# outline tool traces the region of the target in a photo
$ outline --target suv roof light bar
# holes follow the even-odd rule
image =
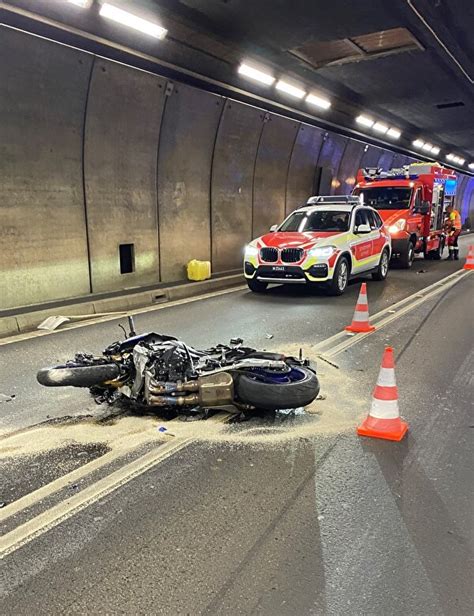
[[[333,195],[327,196],[313,196],[308,199],[306,205],[331,204],[348,204],[357,205],[361,202],[358,196],[346,195],[341,195],[337,196]]]

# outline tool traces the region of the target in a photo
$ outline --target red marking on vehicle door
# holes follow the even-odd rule
[[[352,251],[355,256],[356,260],[362,260],[368,258],[372,256],[373,246],[373,242],[371,238],[366,240],[360,241],[352,247]]]
[[[373,249],[372,254],[375,255],[380,254],[385,244],[386,240],[384,236],[381,232],[381,230],[377,230],[376,235],[373,239]]]

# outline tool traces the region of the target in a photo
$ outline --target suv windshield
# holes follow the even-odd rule
[[[347,231],[349,228],[350,216],[350,212],[346,211],[332,211],[299,211],[292,214],[281,226],[279,231],[286,232],[316,232],[321,231],[336,232]]]
[[[378,210],[403,209],[408,209],[410,204],[412,188],[381,187],[374,187],[372,188],[361,189],[356,192],[357,195],[363,194],[363,199],[364,205],[371,206]]]

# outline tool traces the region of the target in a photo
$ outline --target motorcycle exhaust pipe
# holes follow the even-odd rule
[[[148,398],[150,405],[159,406],[180,406],[197,405],[199,402],[199,396],[196,394],[192,394],[188,396],[177,396],[155,395],[151,394]]]
[[[201,377],[197,381],[175,383],[157,382],[148,375],[146,375],[146,398],[149,405],[164,406],[182,406],[199,405],[205,408],[215,407],[229,405],[233,403],[234,396],[233,385],[233,378],[231,374],[226,372],[221,372],[210,375]],[[182,391],[189,391],[192,386],[196,393],[192,393],[188,395],[182,396],[168,395]]]
[[[176,382],[159,382],[154,380],[150,380],[149,386],[149,390],[151,394],[155,395],[159,395],[178,392],[194,392],[199,390],[199,384],[198,380],[185,382],[180,381]]]

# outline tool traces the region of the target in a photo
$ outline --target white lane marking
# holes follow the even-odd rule
[[[165,302],[155,306],[150,306],[121,311],[105,316],[95,318],[94,315],[90,315],[90,319],[75,323],[70,324],[62,329],[49,331],[45,330],[37,330],[5,338],[0,341],[0,347],[39,337],[55,334],[97,324],[121,319],[128,315],[137,315],[165,309],[213,298],[243,290],[248,288],[247,285],[239,285],[239,286],[182,299],[169,302]],[[61,311],[59,307],[56,311]]]
[[[370,316],[370,323],[376,325],[379,329],[381,322],[376,322],[387,314],[395,320],[400,314],[403,307],[417,298],[423,300],[427,298],[429,293],[434,289],[441,291],[449,286],[451,282],[462,278],[469,273],[469,270],[459,270],[420,290],[418,290],[414,293],[391,305],[375,314]],[[348,333],[343,330],[318,343],[311,349],[328,357],[334,354],[335,344],[340,341],[347,341]],[[370,332],[366,334],[357,334],[349,339],[354,343],[358,342],[368,335],[376,332]],[[329,349],[325,353],[324,349]]]
[[[33,539],[41,535],[117,489],[137,477],[180,450],[186,447],[194,440],[192,437],[171,442],[160,447],[144,455],[70,497],[7,533],[0,540],[0,559],[15,551]]]
[[[0,538],[0,560],[17,549],[94,503],[168,458],[197,440],[192,437],[175,439],[156,448],[85,488],[78,493],[64,500],[17,527]],[[125,448],[101,463],[108,454],[62,477],[9,505],[3,513],[0,521],[6,519],[13,513],[18,513],[35,504],[68,485],[72,481],[87,475],[115,459],[126,454]],[[220,423],[226,423],[234,413],[223,411],[213,417],[209,421]],[[130,450],[134,448],[134,443]]]
[[[78,494],[48,510],[12,531],[0,540],[0,553],[1,557],[14,551],[35,537],[58,524],[114,490],[172,454],[195,440],[191,437],[184,441],[174,442],[160,447],[158,451],[153,451],[124,467],[85,489]],[[452,286],[469,274],[470,270],[460,270],[425,288],[421,296],[418,292],[385,309],[374,315],[373,320],[389,312],[387,317],[377,324],[378,328],[393,321],[443,290]],[[22,498],[23,506],[17,506],[16,513],[43,499],[62,487],[56,487],[56,481]],[[333,356],[364,338],[372,333],[360,334],[335,347],[328,355]],[[344,330],[314,346],[312,350],[318,350],[336,339],[347,336]],[[147,466],[143,459],[156,456],[156,461]],[[134,465],[140,466],[145,465],[143,471],[134,472]],[[404,304],[408,304],[393,315],[393,309]],[[89,463],[86,475],[94,470],[93,463]],[[115,483],[113,478],[118,476],[122,477],[121,482]],[[70,476],[58,479],[64,479],[66,484],[71,481]],[[218,421],[224,421],[228,419],[228,415],[222,418],[216,417]],[[23,534],[18,538],[18,532],[24,528]],[[196,301],[203,297],[187,298]],[[103,485],[110,486],[101,492]],[[4,549],[4,540],[9,540]],[[412,299],[421,298],[409,304]],[[159,307],[153,307],[146,311],[157,309]],[[239,290],[234,288],[226,293]],[[96,461],[98,465],[103,456]],[[65,515],[63,511],[65,506],[67,510]],[[429,293],[425,292],[434,289]]]
[[[120,449],[106,453],[102,456],[60,477],[17,500],[0,510],[0,524],[10,517],[32,506],[71,484],[76,482],[84,477],[126,455],[132,448],[126,449]]]
[[[466,270],[464,273],[444,284],[437,286],[430,292],[425,294],[421,297],[415,296],[414,301],[408,303],[395,313],[390,313],[384,318],[374,323],[375,316],[370,322],[376,326],[376,330],[370,332],[359,334],[340,343],[325,353],[329,358],[333,357],[344,351],[350,347],[358,343],[367,337],[375,333],[387,325],[398,319],[426,302],[428,300],[447,289],[451,288],[471,273],[471,271]],[[377,317],[382,313],[378,313]],[[388,311],[381,311],[385,313]]]

